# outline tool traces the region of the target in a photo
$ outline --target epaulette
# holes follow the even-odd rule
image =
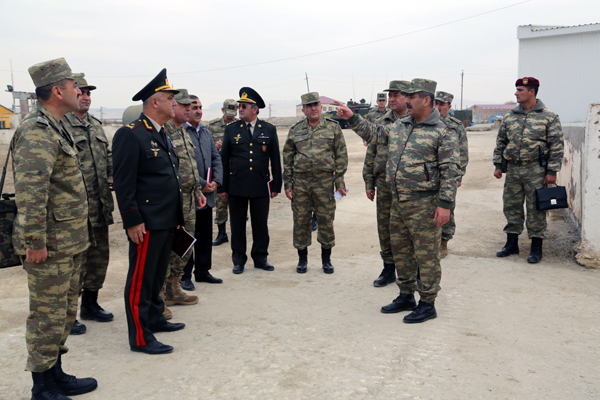
[[[220,122],[221,118],[217,118],[209,121],[209,125]]]
[[[143,123],[141,119],[137,119],[139,120],[134,121],[127,125],[126,124],[126,128],[128,128],[132,130],[136,128]]]
[[[290,129],[291,130],[300,124],[304,121],[304,117],[303,119],[301,119],[291,126]]]
[[[264,120],[258,119],[257,123],[258,122],[260,122],[274,127],[274,125]]]
[[[234,120],[230,122],[225,125],[229,125],[237,122],[240,120]]]
[[[87,115],[92,119],[93,119],[99,123],[100,124],[102,124],[102,121],[94,116],[90,114]]]
[[[36,119],[36,124],[41,127],[45,127],[49,126],[49,121],[45,118],[41,116],[38,116]]]
[[[458,124],[462,125],[462,121],[461,121],[453,116],[449,115],[448,118],[449,119],[454,122]]]
[[[326,117],[324,118],[328,121],[339,125],[339,121]]]

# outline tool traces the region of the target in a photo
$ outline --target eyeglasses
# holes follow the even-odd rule
[[[91,91],[89,90],[83,90],[79,89],[81,90],[81,94],[83,95],[87,95],[89,96],[91,95]]]
[[[310,103],[312,104],[308,104],[304,105],[304,108],[308,109],[313,108],[318,108],[320,105],[320,103]]]
[[[242,109],[250,108],[254,106],[254,105],[249,104],[245,103],[241,103],[240,105],[239,103],[239,108]]]

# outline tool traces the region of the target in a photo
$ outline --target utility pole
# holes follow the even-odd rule
[[[306,71],[305,73],[306,79],[305,79],[307,83],[307,92],[310,92],[309,86],[309,82],[308,77]]]
[[[271,105],[269,102],[269,118],[271,118]]]
[[[463,90],[464,74],[464,70],[462,70],[461,75],[461,111],[463,108]]]
[[[100,120],[103,121],[103,107],[100,107],[100,110],[101,116]]]

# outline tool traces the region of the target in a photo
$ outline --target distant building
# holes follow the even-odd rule
[[[498,116],[503,117],[512,109],[516,107],[516,104],[487,104],[483,105],[474,105],[466,110],[472,110],[472,122],[479,122],[488,120],[491,116]]]
[[[1,105],[0,106],[0,129],[10,129],[10,117],[14,115],[13,111]]]
[[[540,80],[540,87],[538,96],[545,104],[549,108],[559,114],[561,122],[584,122],[586,118],[589,104],[600,102],[600,74],[598,74],[598,65],[600,65],[600,23],[575,26],[541,26],[527,25],[518,27],[517,35],[519,42],[518,77],[532,76]]]
[[[337,111],[338,106],[334,102],[334,100],[328,97],[324,96],[320,96],[320,101],[323,108],[323,113],[328,112],[333,112]],[[302,111],[302,104],[298,104],[296,107],[296,116],[304,116],[303,112]]]

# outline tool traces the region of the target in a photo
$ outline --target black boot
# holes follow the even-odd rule
[[[61,355],[59,354],[57,362],[51,369],[54,380],[58,389],[68,396],[73,396],[87,393],[97,389],[98,384],[95,378],[87,378],[79,379],[72,375],[69,375],[63,372],[62,368]]]
[[[226,232],[226,224],[224,223],[218,225],[218,234],[214,241],[212,242],[212,246],[218,246],[229,241],[228,236]]]
[[[70,331],[70,335],[77,335],[84,334],[86,331],[86,326],[78,321],[79,320],[75,320],[74,324]]]
[[[384,267],[380,275],[372,284],[376,287],[384,287],[389,284],[395,281],[395,264],[388,264],[384,262]]]
[[[527,259],[528,263],[536,263],[540,262],[543,257],[542,255],[542,251],[543,239],[535,237],[532,240],[531,247],[531,251]]]
[[[301,273],[302,274],[307,272],[307,262],[308,264],[307,258],[308,252],[307,248],[302,250],[298,249],[298,253],[299,259],[298,264],[296,270],[297,273]]]
[[[108,322],[114,320],[114,315],[111,313],[104,310],[98,303],[98,291],[84,290],[83,291],[81,306],[80,311],[80,317],[84,320],[93,320],[97,322]]]
[[[335,273],[334,272],[334,268],[332,264],[330,259],[331,255],[331,248],[329,249],[322,248],[322,252],[321,256],[322,260],[322,266],[324,273],[329,274]]]
[[[411,313],[405,316],[403,320],[404,323],[421,323],[427,321],[427,320],[436,318],[437,316],[436,310],[433,302],[431,303],[427,303],[421,300],[415,310]]]
[[[518,240],[518,236],[517,234],[507,233],[507,241],[505,245],[502,249],[502,250],[497,252],[496,255],[498,257],[506,257],[513,254],[519,254]]]
[[[318,230],[318,223],[317,218],[315,213],[313,212],[312,216],[311,225],[311,229],[313,232]]]
[[[33,372],[32,373],[33,384],[31,400],[72,400],[61,392],[57,386],[53,376],[53,369],[50,369],[41,373]]]
[[[414,294],[401,294],[397,298],[393,300],[393,302],[387,305],[382,307],[380,311],[383,313],[397,313],[403,311],[410,311],[414,310],[417,306],[415,301]]]

